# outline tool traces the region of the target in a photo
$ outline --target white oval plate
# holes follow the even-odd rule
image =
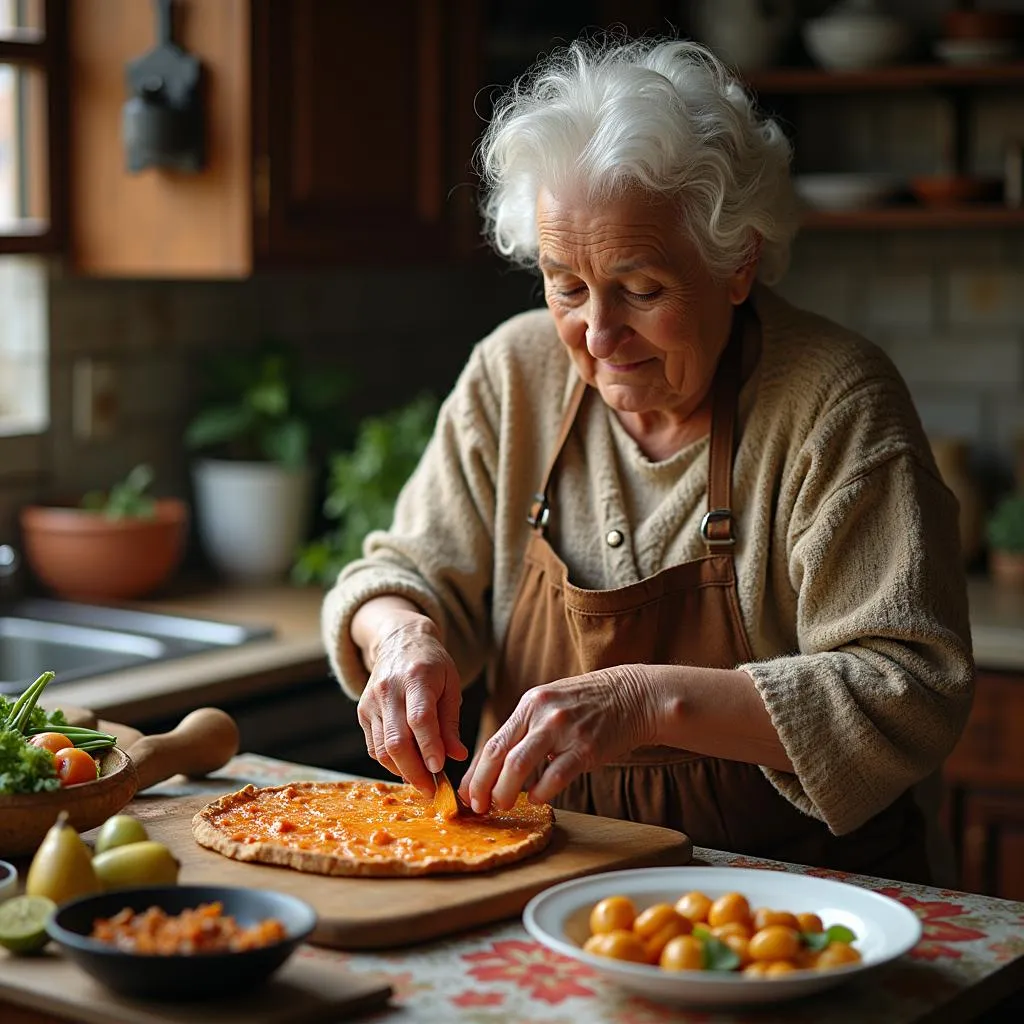
[[[782,1001],[824,990],[865,974],[909,952],[923,934],[917,915],[896,901],[869,890],[833,880],[784,872],[738,868],[668,867],[609,872],[558,884],[533,897],[524,910],[523,923],[532,937],[551,950],[586,964],[607,980],[638,995],[674,1005],[725,1006]],[[700,890],[712,899],[732,890],[746,896],[751,906],[819,914],[826,928],[837,923],[849,927],[857,937],[855,946],[862,954],[862,962],[826,971],[799,971],[772,979],[757,979],[730,972],[697,971],[669,972],[657,967],[614,960],[585,953],[581,947],[589,934],[588,919],[592,906],[602,898],[619,894],[631,897],[639,909],[661,902],[674,903],[685,891]]]

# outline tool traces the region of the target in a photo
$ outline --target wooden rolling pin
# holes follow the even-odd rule
[[[189,713],[173,730],[163,734],[141,735],[125,750],[134,764],[138,779],[138,791],[144,790],[175,775],[202,776],[224,767],[239,750],[239,732],[235,721],[225,711],[207,706]]]

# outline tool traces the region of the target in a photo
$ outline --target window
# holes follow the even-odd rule
[[[47,263],[38,254],[59,251],[64,235],[62,173],[64,127],[63,108],[66,49],[64,0],[0,0],[0,309],[0,436],[33,434],[45,430],[48,424],[48,384]]]
[[[0,0],[0,252],[27,252],[56,251],[60,246],[64,227],[63,208],[59,184],[64,126],[60,103],[65,56],[64,5],[60,0]]]

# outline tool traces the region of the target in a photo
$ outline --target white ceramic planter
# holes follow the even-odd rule
[[[197,525],[201,544],[215,568],[228,578],[238,582],[257,583],[278,580],[288,573],[309,526],[312,492],[312,470],[307,467],[295,469],[272,463],[206,459],[196,462],[193,471]]]

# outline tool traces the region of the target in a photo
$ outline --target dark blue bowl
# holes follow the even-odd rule
[[[63,953],[103,985],[119,993],[135,997],[178,1001],[231,995],[266,981],[313,931],[317,913],[305,902],[287,894],[257,889],[214,886],[184,885],[118,889],[64,903],[54,914],[47,925],[48,935],[62,947]],[[214,901],[222,903],[223,913],[234,917],[240,925],[247,926],[271,917],[281,920],[287,936],[275,945],[237,952],[164,955],[144,955],[121,950],[109,944],[89,938],[95,919],[110,917],[126,907],[139,912],[156,905],[170,915]]]

